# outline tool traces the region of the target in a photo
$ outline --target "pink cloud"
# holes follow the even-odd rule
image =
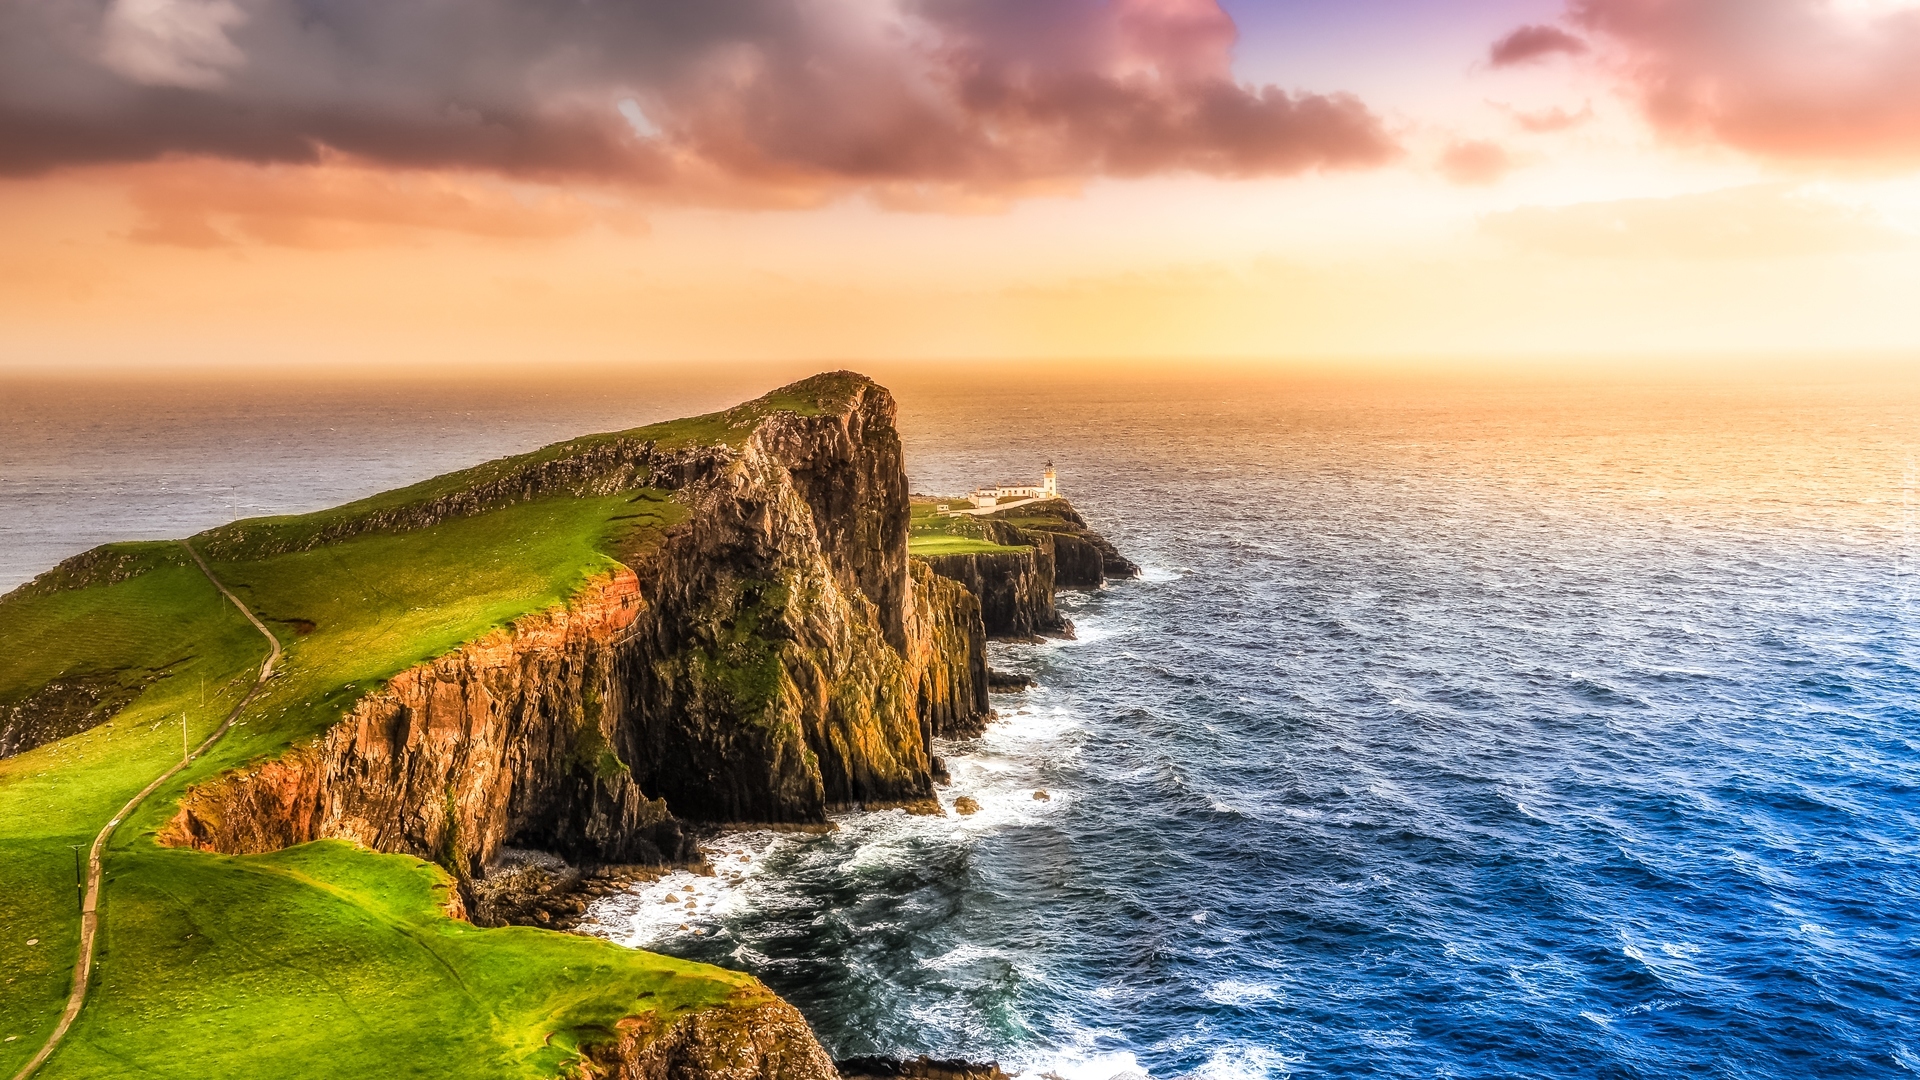
[[[1656,128],[1671,138],[1718,143],[1774,160],[1874,168],[1920,166],[1920,8],[1873,10],[1824,0],[1570,0],[1566,18],[1598,45],[1602,69],[1613,73]]]
[[[1497,183],[1515,168],[1515,163],[1507,151],[1497,143],[1481,140],[1460,140],[1452,143],[1443,152],[1438,163],[1441,174],[1454,184],[1464,186],[1490,186]]]

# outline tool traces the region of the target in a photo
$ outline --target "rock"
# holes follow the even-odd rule
[[[1019,516],[1018,527],[997,513],[981,519],[988,539],[1022,551],[931,556],[926,560],[934,572],[962,583],[979,598],[986,630],[990,636],[1012,640],[1033,640],[1044,635],[1073,638],[1073,624],[1058,613],[1053,598],[1055,588],[1099,588],[1106,579],[1138,576],[1139,568],[1119,555],[1111,543],[1092,530],[1064,498],[1021,506],[1010,512]]]
[[[466,888],[468,917],[478,926],[499,926],[534,921],[538,910],[557,904],[585,881],[578,869],[552,854],[506,848],[484,874],[469,881]]]
[[[978,598],[963,584],[939,575],[925,559],[911,558],[910,571],[914,588],[914,649],[909,658],[917,674],[917,711],[928,739],[972,737],[983,732],[990,713],[988,698],[988,669],[985,649],[987,633]]]
[[[926,556],[925,561],[933,573],[961,584],[979,601],[985,631],[990,637],[1032,641],[1043,633],[1061,633],[1071,630],[1071,623],[1060,615],[1054,603],[1053,565],[1050,547],[1026,545],[1017,551]]]
[[[1037,681],[1031,676],[1023,673],[1010,673],[991,669],[988,674],[988,685],[992,691],[1009,692],[1029,689],[1037,685]]]
[[[191,786],[158,836],[162,843],[230,854],[264,853],[327,837],[434,861],[455,877],[448,914],[490,925],[513,920],[566,929],[622,876],[609,866],[679,867],[714,876],[693,835],[705,823],[740,823],[791,831],[828,831],[828,811],[860,806],[939,814],[933,739],[978,734],[990,717],[985,638],[1072,634],[1053,602],[1054,587],[1088,577],[1086,544],[1107,553],[1062,500],[1059,529],[993,528],[1020,552],[910,559],[905,471],[891,394],[865,378],[842,372],[809,379],[708,420],[713,435],[670,442],[619,432],[477,470],[468,486],[337,517],[316,531],[240,522],[202,541],[209,559],[307,550],[369,532],[394,534],[539,498],[628,495],[668,506],[667,525],[565,601],[360,690],[334,726],[278,755]],[[644,1006],[615,1023],[609,1040],[584,1046],[581,1075],[636,1080],[835,1080],[835,1068],[795,1010],[750,981],[729,1002],[663,1017]],[[52,589],[132,571],[102,548],[23,588]],[[997,1067],[916,1059],[890,1075],[942,1080],[1003,1080]],[[75,689],[66,712],[85,719],[105,696]],[[976,814],[979,802],[962,795],[953,809]]]
[[[433,860],[451,869],[465,892],[506,845],[552,850],[580,861],[662,864],[704,863],[682,820],[825,826],[827,810],[862,805],[931,805],[930,738],[980,723],[985,711],[983,632],[971,594],[908,563],[906,484],[891,395],[873,383],[845,373],[804,381],[778,393],[819,401],[818,413],[757,413],[739,442],[665,449],[616,437],[421,505],[379,512],[341,529],[406,529],[539,494],[602,494],[646,485],[668,491],[686,519],[569,601],[402,673],[357,700],[340,724],[278,757],[194,786],[163,833],[162,842],[236,854],[270,851],[328,836]]]
[[[585,1048],[591,1063],[590,1075],[619,1080],[838,1080],[833,1062],[818,1045],[798,1011],[763,990],[745,991],[721,1005],[699,1009],[663,1023],[656,1015],[630,1017],[615,1024],[616,1037],[612,1042]]]
[[[977,1063],[956,1059],[933,1059],[922,1055],[914,1059],[878,1057],[861,1057],[836,1062],[842,1080],[955,1080],[1009,1080],[996,1062]]]
[[[944,760],[939,757],[932,757],[931,762],[931,772],[936,785],[945,786],[952,784],[951,777]]]
[[[1050,794],[1044,789],[1034,790],[1031,798],[1036,801],[1050,801]]]

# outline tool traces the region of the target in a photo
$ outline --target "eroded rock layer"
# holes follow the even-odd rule
[[[1071,636],[1072,624],[1058,612],[1055,602],[1054,561],[1050,543],[1044,541],[1014,550],[928,556],[925,560],[935,574],[958,583],[978,599],[986,632],[991,637],[1028,640],[1044,635]]]
[[[989,716],[986,637],[1072,632],[1052,603],[1056,579],[1082,586],[1131,568],[1072,516],[1072,527],[1007,534],[1019,552],[909,560],[906,478],[891,395],[866,379],[840,372],[783,389],[783,399],[814,400],[820,408],[729,412],[720,426],[740,436],[669,448],[623,436],[583,442],[580,453],[539,453],[482,468],[477,486],[342,515],[321,534],[274,533],[272,523],[235,525],[207,542],[236,552],[289,550],[378,530],[408,529],[536,498],[653,488],[685,510],[644,547],[619,553],[625,565],[581,589],[564,608],[531,615],[366,691],[337,725],[282,754],[190,789],[162,842],[243,855],[333,837],[446,865],[463,886],[454,892],[482,921],[497,922],[546,893],[485,876],[504,848],[554,852],[580,863],[673,864],[701,859],[683,822],[819,824],[833,808],[896,806],[935,811],[933,738],[978,735]],[[640,1009],[587,1054],[586,1073],[625,1080],[831,1080],[836,1070],[797,1012],[770,994],[665,1019]]]
[[[326,836],[439,861],[464,881],[482,872],[503,846],[539,848],[594,862],[680,862],[698,858],[681,821],[813,823],[840,806],[932,806],[931,736],[977,730],[987,712],[978,604],[966,592],[923,573],[918,593],[908,567],[905,475],[890,394],[867,380],[837,375],[845,389],[813,416],[781,411],[759,418],[741,441],[678,451],[664,463],[643,446],[607,456],[616,477],[673,491],[688,515],[625,569],[581,592],[565,609],[539,614],[400,675],[360,699],[339,725],[278,757],[190,791],[163,839],[229,853],[264,852]],[[598,492],[606,483],[576,467],[548,463],[543,474]],[[465,505],[459,497],[441,496],[436,513]],[[524,498],[524,475],[510,490]]]
[[[652,1015],[630,1017],[616,1024],[617,1039],[590,1049],[586,1075],[613,1080],[838,1080],[835,1064],[815,1040],[803,1017],[788,1004],[768,994],[764,999],[699,1010],[663,1024]]]

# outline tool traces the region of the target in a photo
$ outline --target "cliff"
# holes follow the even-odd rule
[[[395,900],[430,872],[448,893],[433,914],[500,924],[546,886],[499,855],[508,846],[564,855],[595,883],[701,858],[688,826],[698,822],[819,825],[834,808],[898,806],[935,813],[933,739],[978,734],[989,717],[986,637],[1068,631],[1052,592],[1109,570],[1105,550],[1064,503],[1051,528],[1000,520],[953,563],[909,558],[913,521],[891,396],[866,378],[835,372],[717,414],[569,441],[314,514],[234,522],[190,541],[280,639],[286,658],[231,732],[198,761],[178,802],[153,805],[161,843],[254,859],[205,859],[183,852],[119,864],[113,873],[122,940],[185,930],[136,905],[206,904],[188,917],[207,952],[164,952],[139,977],[171,994],[195,988],[196,1049],[251,1061],[267,1050],[214,1035],[239,1007],[256,1023],[292,1016],[361,1051],[373,1031],[446,1024],[445,1000],[482,1004],[460,1037],[508,1056],[567,1054],[575,1074],[684,1080],[825,1080],[834,1069],[798,1014],[749,979],[582,939],[519,930],[434,932],[468,951],[435,965],[413,963],[414,934],[394,932]],[[121,738],[170,757],[173,722],[209,731],[252,678],[260,642],[175,543],[112,545],[76,558],[0,600],[0,640],[34,643],[0,660],[0,772],[51,778],[47,792],[123,783]],[[307,958],[392,954],[428,1003],[369,1019],[224,993],[274,949]],[[114,1052],[170,1059],[180,1025],[117,1006],[112,993],[93,1004],[127,1040]],[[42,863],[64,865],[69,838],[99,825],[80,802],[32,838]],[[24,901],[48,921],[66,918],[72,895],[56,890]],[[265,889],[299,920],[249,920]],[[0,788],[37,813],[59,795]],[[579,910],[578,898],[540,894],[546,915]],[[568,1044],[554,1043],[552,1018],[571,1009]],[[51,976],[39,992],[54,1010],[64,991]],[[739,995],[702,996],[730,978]],[[576,988],[567,972],[601,973]],[[656,997],[657,977],[681,990]],[[503,971],[512,986],[481,986]]]
[[[915,625],[914,650],[908,661],[917,674],[916,689],[917,711],[926,737],[964,737],[980,734],[990,716],[988,697],[990,678],[985,648],[987,632],[978,595],[959,582],[937,574],[925,559],[911,559]]]
[[[980,601],[985,631],[993,637],[1027,641],[1039,636],[1072,636],[1072,623],[1059,613],[1053,599],[1058,588],[1099,588],[1107,579],[1136,577],[1140,569],[1120,555],[1111,543],[1092,530],[1066,499],[1054,498],[983,516],[941,517],[933,510],[938,501],[919,496],[913,519],[913,535],[920,559],[938,576],[960,583]]]
[[[925,562],[934,574],[960,584],[979,601],[985,631],[992,637],[1029,641],[1043,635],[1072,636],[1072,623],[1059,614],[1054,600],[1055,568],[1051,546],[1043,543],[1010,550],[924,556]]]
[[[906,558],[907,498],[892,397],[874,383],[843,374],[783,390],[817,405],[809,412],[781,408],[754,418],[737,440],[672,449],[615,439],[597,474],[548,455],[537,468],[567,490],[646,482],[666,490],[685,514],[558,610],[539,613],[396,676],[358,699],[340,723],[274,757],[193,788],[163,836],[169,842],[229,853],[262,852],[328,836],[439,861],[464,882],[483,874],[503,846],[538,848],[593,862],[684,862],[698,858],[681,821],[820,823],[831,808],[859,805],[933,808],[931,737],[976,729],[987,713],[978,606],[967,593],[924,574],[916,591]],[[381,529],[511,497],[538,497],[523,468],[512,483],[490,479],[487,500],[440,492],[432,510],[380,508]],[[264,530],[278,548],[297,530]],[[325,534],[344,535],[356,524],[335,520]]]
[[[607,1080],[837,1080],[839,1075],[832,1061],[815,1040],[803,1017],[789,1005],[770,994],[747,993],[721,1007],[697,1011],[664,1023],[652,1015],[628,1017],[616,1024],[616,1038],[586,1050],[585,1076]]]
[[[1017,507],[982,519],[991,537],[1001,544],[1032,544],[1045,547],[1054,555],[1056,585],[1066,588],[1098,588],[1108,579],[1126,579],[1139,576],[1139,567],[1121,555],[1113,544],[1091,528],[1067,499],[1054,498]]]
[[[480,873],[505,843],[548,848],[571,855],[629,862],[686,861],[695,853],[662,801],[645,795],[609,749],[615,641],[636,619],[643,604],[635,575],[625,571],[595,582],[564,609],[517,620],[509,627],[394,677],[384,688],[359,698],[342,723],[272,759],[221,776],[191,790],[160,837],[166,843],[236,854],[263,853],[323,838],[346,839],[375,850],[413,854],[448,867],[463,882]]]

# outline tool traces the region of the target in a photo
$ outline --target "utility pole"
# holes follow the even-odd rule
[[[183,767],[188,763],[189,755],[189,742],[187,713],[183,710],[182,717],[183,763]]]
[[[84,881],[81,870],[80,845],[69,845],[74,854],[74,864],[76,891],[76,902],[77,910],[84,912]]]

